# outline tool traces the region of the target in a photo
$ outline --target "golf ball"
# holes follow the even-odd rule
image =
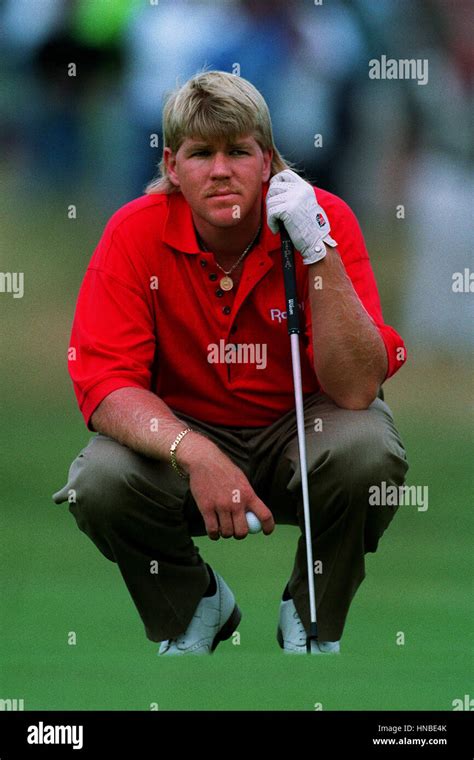
[[[253,534],[261,531],[262,527],[260,522],[256,515],[251,511],[246,512],[246,516],[249,532]]]

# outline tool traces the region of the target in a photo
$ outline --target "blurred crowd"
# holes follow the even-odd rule
[[[444,345],[447,352],[470,346],[472,298],[452,295],[451,274],[469,266],[473,240],[472,105],[474,4],[469,0],[346,0],[204,0],[36,0],[0,0],[0,171],[15,175],[15,191],[26,194],[59,195],[67,188],[85,186],[99,209],[108,213],[142,193],[145,185],[155,174],[161,151],[161,113],[164,94],[204,67],[237,73],[251,81],[265,95],[272,117],[276,143],[283,155],[302,169],[310,180],[346,198],[361,218],[381,227],[396,220],[396,210],[402,203],[405,217],[403,314],[416,343]],[[425,86],[412,80],[375,80],[368,77],[369,60],[381,58],[429,60],[429,80]],[[150,147],[150,135],[159,135],[158,147]],[[438,313],[435,317],[432,298],[436,298]]]

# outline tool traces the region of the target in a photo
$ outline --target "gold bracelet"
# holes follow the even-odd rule
[[[173,468],[183,479],[188,477],[187,473],[183,472],[179,466],[176,459],[176,449],[179,443],[182,439],[188,432],[193,431],[189,427],[179,433],[175,440],[172,444],[170,448],[170,456],[171,464]]]

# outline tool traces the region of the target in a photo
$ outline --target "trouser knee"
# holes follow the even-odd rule
[[[68,487],[68,498],[70,511],[74,514],[81,528],[86,525],[102,526],[115,524],[120,521],[123,510],[129,499],[130,490],[130,460],[132,452],[124,446],[105,438],[94,440],[94,448],[86,449],[73,462],[70,469]]]
[[[372,506],[370,497],[374,487],[378,488],[382,482],[397,486],[403,485],[408,467],[405,452],[398,439],[385,436],[383,430],[366,426],[356,435],[345,437],[328,451],[320,453],[319,464],[309,474],[308,480],[311,504],[319,517],[320,527],[324,527],[345,515],[345,519],[353,525],[357,522],[363,531],[366,551],[375,551],[379,538],[393,518],[397,510],[397,506],[383,505]]]

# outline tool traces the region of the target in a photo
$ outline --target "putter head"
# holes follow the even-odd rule
[[[317,638],[310,636],[308,636],[306,644],[307,653],[310,654],[319,654],[320,650],[318,644]]]
[[[306,644],[307,653],[314,654],[319,653],[318,638],[317,622],[313,621],[310,624],[310,628],[309,633],[307,637]]]

